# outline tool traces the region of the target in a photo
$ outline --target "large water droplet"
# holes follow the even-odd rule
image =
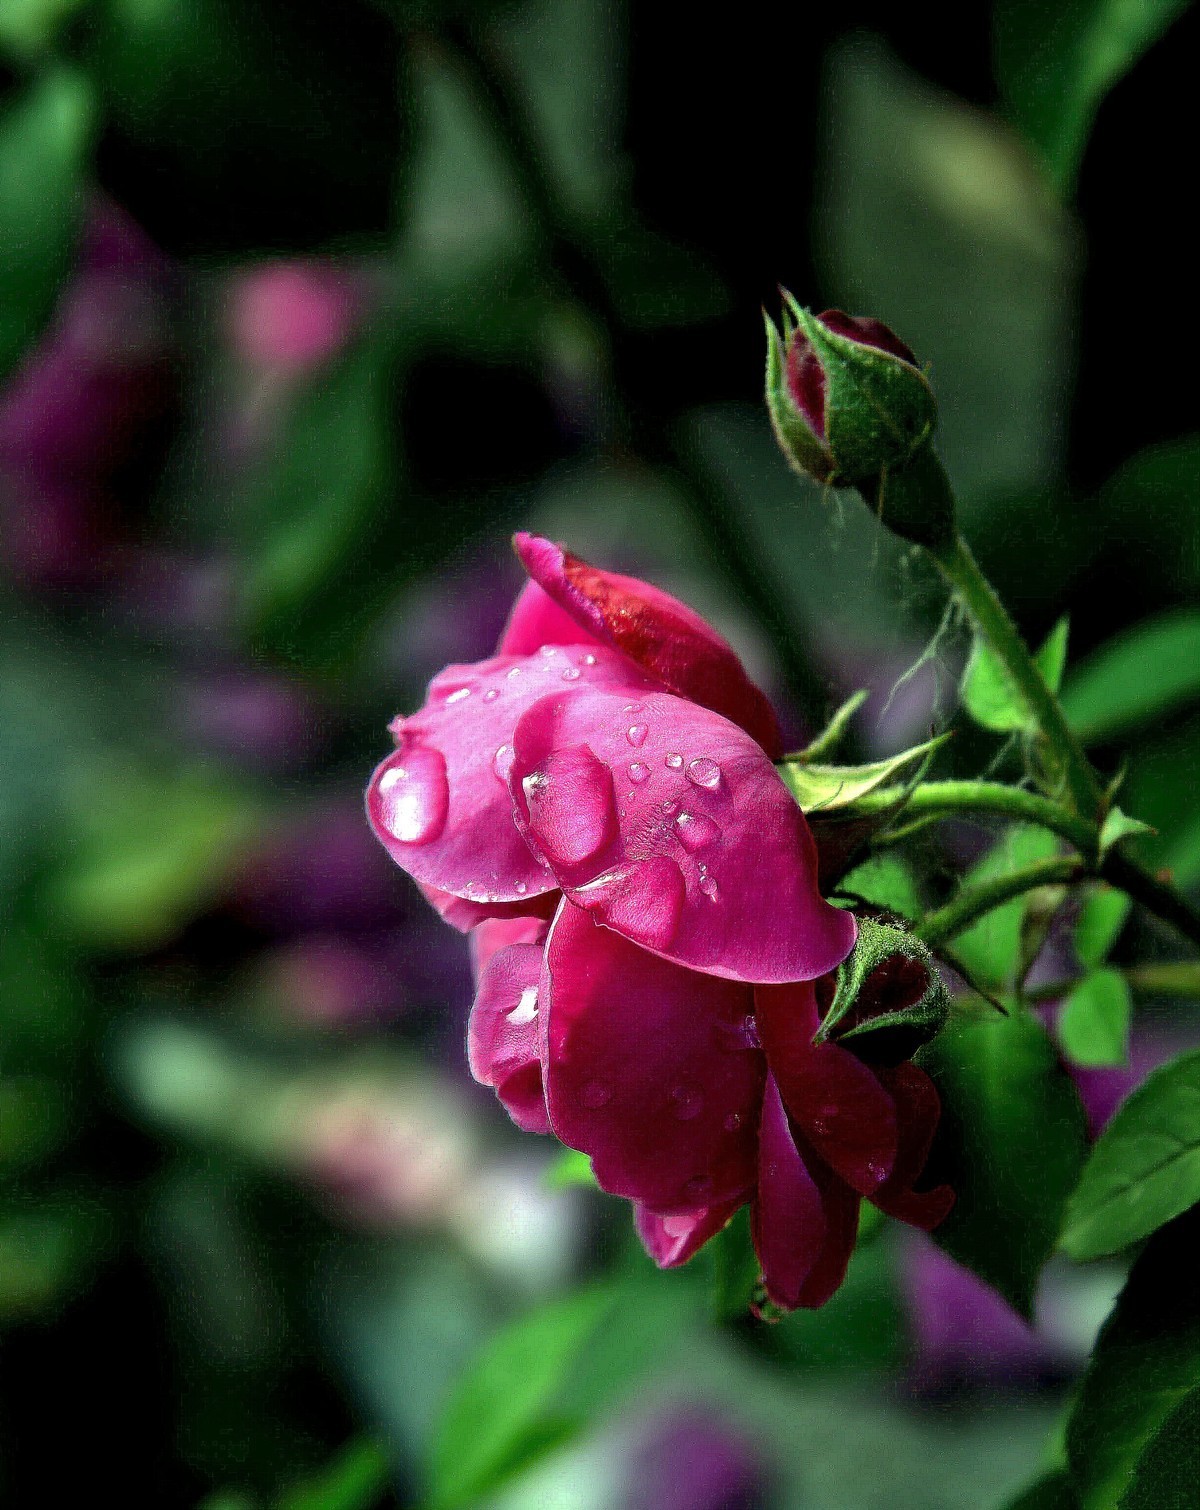
[[[523,779],[532,835],[553,866],[570,869],[588,862],[614,841],[619,831],[612,772],[585,744],[552,751],[544,760],[540,769]]]
[[[688,780],[697,786],[709,790],[714,790],[720,785],[721,771],[716,762],[707,757],[699,757],[688,762],[686,774]]]
[[[665,757],[665,764],[672,769],[680,769],[683,765],[683,756],[676,752],[668,752]]]
[[[699,888],[701,891],[710,901],[715,902],[719,900],[719,889],[715,880],[709,875],[705,875],[700,879]]]
[[[511,667],[506,674],[506,679],[515,679],[520,677],[522,673],[522,668],[519,666]]]
[[[705,815],[681,811],[675,817],[675,830],[684,847],[690,852],[696,852],[711,844],[720,837],[721,831],[716,823]]]
[[[578,890],[576,898],[582,906],[596,909],[602,921],[616,932],[653,950],[667,950],[677,933],[686,899],[686,887],[679,866],[664,855],[655,855],[601,877]]]
[[[696,1083],[691,1081],[685,1081],[674,1086],[671,1092],[672,1111],[678,1120],[685,1121],[695,1118],[703,1108],[704,1100],[704,1093]]]
[[[642,747],[648,735],[648,726],[640,724],[633,724],[626,730],[626,736],[629,743],[636,747]]]
[[[508,744],[503,744],[496,750],[492,763],[494,773],[498,779],[506,784],[515,756],[514,748]]]
[[[514,888],[518,895],[525,895],[528,889],[527,884],[523,881],[517,881]]]
[[[638,761],[630,762],[628,769],[630,779],[637,784],[642,784],[648,779],[651,773],[649,768],[645,763]]]
[[[562,673],[562,679],[572,681],[579,679],[581,673],[577,667],[566,667]]]
[[[581,1093],[581,1100],[588,1109],[597,1110],[603,1107],[612,1099],[612,1088],[599,1081],[591,1081],[583,1086]]]
[[[445,762],[440,752],[432,748],[419,746],[411,750],[397,752],[377,779],[372,796],[372,814],[379,826],[396,840],[409,844],[427,843],[438,837],[444,826],[448,812],[449,794]]]
[[[461,687],[450,693],[445,700],[446,704],[456,704],[470,697],[472,690],[468,685],[467,687]]]
[[[537,1017],[538,1003],[538,988],[532,985],[524,988],[519,999],[517,1006],[506,1015],[506,1021],[515,1026],[525,1025],[533,1021]]]

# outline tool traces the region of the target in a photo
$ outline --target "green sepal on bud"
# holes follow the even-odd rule
[[[870,918],[860,918],[856,948],[837,970],[832,996],[814,1041],[836,1041],[870,1062],[893,1064],[909,1058],[939,1033],[949,1014],[949,995],[930,950],[921,940],[900,927]]]
[[[786,290],[782,332],[767,318],[766,402],[777,440],[793,468],[823,484],[856,487],[885,524],[903,537],[928,546],[940,545],[954,532],[953,504],[948,485],[930,444],[937,422],[936,400],[928,380],[910,349],[879,321],[828,310],[818,316],[800,306]]]

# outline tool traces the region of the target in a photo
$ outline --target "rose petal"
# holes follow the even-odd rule
[[[426,884],[417,883],[422,894],[444,920],[459,931],[468,934],[489,919],[524,920],[532,916],[549,923],[561,899],[561,893],[556,889],[508,903],[495,902],[487,903],[472,902]]]
[[[659,1268],[675,1267],[688,1261],[707,1241],[724,1227],[742,1203],[735,1201],[711,1207],[703,1207],[696,1210],[665,1214],[654,1213],[641,1205],[635,1205],[635,1227],[646,1251]]]
[[[565,901],[549,931],[542,981],[542,1052],[551,1125],[561,1141],[590,1155],[600,1186],[661,1212],[687,1211],[724,1202],[746,1193],[754,1181],[756,1120],[763,1073],[762,1059],[743,1029],[752,998],[744,987],[690,972],[648,953],[596,924],[588,915]]]
[[[574,902],[640,945],[690,968],[749,982],[809,980],[834,968],[852,948],[856,930],[852,914],[824,903],[817,890],[815,850],[806,822],[769,760],[743,730],[708,709],[655,690],[635,695],[601,689],[545,698],[525,711],[513,735],[514,759],[509,775],[516,820]]]
[[[811,981],[791,985],[756,988],[755,996],[757,1025],[764,1051],[791,1119],[823,1159],[860,1194],[871,1195],[892,1175],[897,1156],[897,1115],[894,1100],[874,1070],[848,1050],[830,1042],[814,1046],[812,1038],[818,1023],[815,989]]]
[[[528,581],[517,598],[497,648],[497,654],[523,656],[535,654],[543,645],[583,645],[593,650],[599,642],[586,628],[564,610],[535,581]]]
[[[528,910],[531,898],[556,888],[551,874],[534,858],[514,825],[506,777],[514,730],[522,712],[553,689],[569,695],[576,689],[623,687],[631,694],[646,681],[621,657],[610,650],[570,651],[548,647],[548,653],[521,658],[498,657],[471,665],[451,666],[431,681],[425,705],[411,718],[396,720],[391,727],[399,748],[376,769],[367,792],[367,809],[375,833],[396,862],[422,884],[485,906],[516,902]]]
[[[539,984],[542,968],[542,947],[533,943],[513,943],[494,952],[483,972],[468,1024],[468,1061],[475,1080],[494,1088],[515,1123],[526,1131],[548,1133],[550,1129],[543,1092],[539,1047]]]
[[[591,637],[620,651],[675,692],[725,716],[744,729],[773,757],[783,752],[776,715],[760,690],[751,682],[734,650],[700,615],[674,597],[641,580],[595,568],[542,537],[521,532],[514,536],[514,548],[532,579]]]
[[[764,1093],[760,1139],[758,1185],[751,1216],[754,1245],[762,1266],[764,1286],[770,1299],[783,1309],[814,1308],[824,1303],[840,1285],[856,1240],[858,1197],[810,1152],[807,1157],[796,1142],[774,1078],[768,1075]]]
[[[544,944],[549,925],[547,920],[537,915],[486,919],[472,930],[469,939],[469,949],[473,975],[477,988],[482,976],[493,956],[501,950],[515,944]]]
[[[904,1062],[892,1068],[879,1068],[878,1076],[891,1095],[897,1110],[898,1132],[898,1150],[892,1177],[869,1198],[888,1215],[929,1232],[939,1224],[954,1206],[955,1196],[949,1185],[941,1185],[927,1191],[916,1192],[911,1187],[924,1170],[940,1115],[940,1099],[931,1078],[915,1064]]]

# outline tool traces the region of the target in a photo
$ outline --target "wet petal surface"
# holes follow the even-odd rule
[[[646,1251],[659,1268],[669,1268],[685,1263],[713,1236],[725,1226],[741,1203],[737,1201],[716,1206],[662,1215],[652,1212],[640,1205],[635,1206],[635,1227]]]
[[[525,1131],[548,1133],[550,1129],[543,1092],[539,1047],[539,983],[542,967],[542,949],[537,943],[510,943],[492,953],[483,971],[468,1025],[468,1059],[472,1075],[481,1083],[493,1087],[515,1123]],[[494,926],[511,929],[513,924],[503,923]]]
[[[811,979],[835,967],[854,944],[853,916],[824,902],[817,891],[815,852],[806,822],[764,752],[738,727],[705,708],[654,690],[635,697],[601,689],[545,698],[524,713],[513,736],[514,757],[509,776],[517,820],[575,904],[593,912],[604,925],[689,968],[745,981],[778,982]],[[565,851],[560,836],[560,811],[616,812],[614,826],[589,818],[587,854]]]
[[[641,580],[595,568],[545,538],[522,532],[513,537],[516,551],[532,580],[573,620],[598,642],[615,647],[675,692],[720,713],[742,727],[773,757],[783,752],[776,716],[762,692],[750,681],[734,649],[699,614],[673,596]]]
[[[542,1051],[551,1124],[561,1141],[590,1155],[600,1186],[660,1212],[693,1211],[739,1197],[754,1184],[755,1137],[763,1071],[762,1057],[739,1032],[751,1000],[745,987],[684,970],[599,927],[588,914],[565,902],[551,928],[542,980]]]
[[[367,809],[375,833],[396,862],[422,884],[487,909],[495,904],[514,903],[528,907],[529,899],[557,888],[546,867],[538,863],[514,825],[507,779],[515,727],[524,711],[552,690],[572,695],[599,687],[622,687],[632,696],[640,682],[638,674],[619,654],[602,648],[593,651],[549,646],[529,657],[498,657],[477,664],[448,667],[431,682],[424,706],[412,717],[397,719],[391,727],[398,748],[375,770],[367,794]],[[448,903],[438,908],[459,926],[470,926],[476,917],[454,917],[456,910]]]

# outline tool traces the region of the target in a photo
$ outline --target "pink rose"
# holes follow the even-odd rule
[[[930,1228],[949,1210],[950,1192],[914,1193],[939,1114],[936,1091],[915,1065],[870,1066],[842,1046],[811,1043],[819,1021],[817,985],[854,947],[855,919],[819,897],[814,838],[771,762],[781,752],[775,715],[726,642],[687,606],[647,583],[595,569],[540,537],[518,534],[515,547],[532,580],[520,594],[494,659],[442,671],[418,714],[391,724],[398,748],[373,773],[366,804],[376,835],[447,921],[470,933],[478,990],[468,1029],[469,1064],[524,1130],[551,1133],[590,1156],[600,1187],[633,1201],[641,1240],[660,1267],[683,1263],[748,1200],[767,1295],[779,1307],[818,1306],[838,1287],[854,1244],[860,1196],[917,1225]]]

